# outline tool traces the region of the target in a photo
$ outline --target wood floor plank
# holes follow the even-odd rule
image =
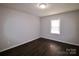
[[[24,44],[19,46],[5,51],[0,53],[0,56],[79,56],[79,46],[76,46],[68,44],[55,41],[48,39],[44,38],[40,38],[38,39],[37,39],[28,43]]]

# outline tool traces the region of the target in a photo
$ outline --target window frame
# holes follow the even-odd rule
[[[49,22],[51,22],[51,28],[50,33],[53,34],[60,34],[60,19],[53,19]],[[59,25],[58,29],[58,32],[53,32],[52,27],[53,29],[52,25],[52,21],[55,20],[53,21],[58,20],[59,24],[58,27]],[[55,25],[55,27],[56,27],[56,26]]]

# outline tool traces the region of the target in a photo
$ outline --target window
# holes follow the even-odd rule
[[[60,19],[55,19],[57,20],[51,20],[51,33],[58,34],[60,34]]]

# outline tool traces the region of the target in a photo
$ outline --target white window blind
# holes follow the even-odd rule
[[[57,20],[51,20],[51,33],[58,34],[60,34],[60,19],[55,19]]]

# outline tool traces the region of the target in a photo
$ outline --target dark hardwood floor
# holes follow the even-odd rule
[[[22,45],[8,50],[0,53],[0,56],[79,56],[79,46],[76,46],[68,44],[55,41],[48,39],[42,38],[38,38],[40,39],[37,39],[28,43]]]

